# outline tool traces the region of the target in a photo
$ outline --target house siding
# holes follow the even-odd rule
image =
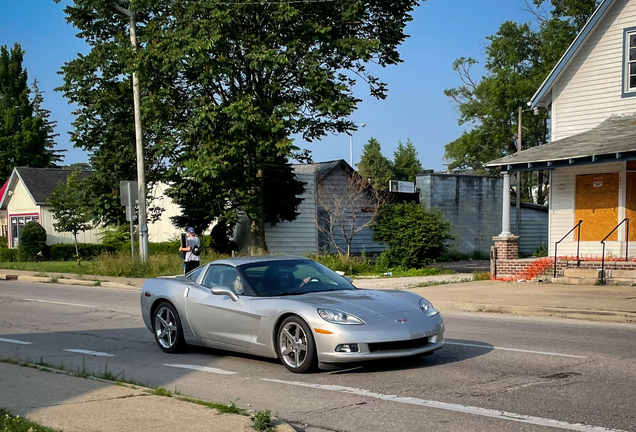
[[[320,180],[317,193],[319,196],[321,187],[331,206],[333,202],[332,197],[338,194],[344,196],[353,189],[347,182],[347,174],[340,168],[336,168]],[[384,251],[387,247],[380,243],[373,241],[372,236],[373,233],[371,228],[367,227],[354,234],[351,244],[351,253],[355,254],[370,253],[378,253]],[[356,226],[362,226],[370,220],[371,214],[362,211],[362,207],[370,207],[373,205],[370,200],[363,198],[352,206],[355,213],[355,222]],[[338,253],[336,247],[329,243],[324,235],[320,233],[318,241],[320,251],[327,249],[331,253]],[[334,240],[340,250],[346,252],[347,250],[347,244],[341,231],[334,229]],[[349,211],[343,217],[346,222],[346,229],[350,229],[352,220],[354,215]],[[318,213],[319,217],[324,217],[323,212],[323,208],[318,204]],[[326,223],[323,219],[320,223]]]
[[[164,209],[159,220],[153,222],[148,224],[149,242],[164,242],[173,240],[179,236],[183,231],[173,225],[170,218],[181,214],[181,209],[178,205],[174,203],[170,197],[164,195],[164,191],[169,187],[167,184],[159,183],[154,186],[149,192],[153,199],[151,206],[156,206]]]
[[[297,254],[314,253],[318,252],[317,230],[315,222],[316,213],[315,192],[315,183],[314,174],[308,173],[296,174],[298,179],[306,183],[305,188],[305,192],[300,196],[303,200],[299,206],[297,211],[299,214],[296,220],[289,222],[281,222],[274,226],[267,224],[265,228],[265,236],[267,245],[270,252],[275,253],[284,253]]]
[[[55,220],[49,208],[45,206],[39,208],[40,218],[40,222],[47,232],[47,244],[51,245],[65,243],[74,243],[74,238],[72,233],[61,233],[56,230],[53,225]],[[87,230],[87,231],[78,233],[77,237],[78,243],[92,243],[94,244],[101,243],[101,231],[98,229]]]
[[[612,115],[636,111],[636,98],[622,97],[623,81],[624,29],[632,27],[636,24],[636,0],[617,0],[589,36],[587,41],[581,46],[569,65],[555,83],[552,96],[552,129],[551,137],[553,141],[592,129]]]
[[[550,254],[554,255],[554,244],[562,238],[579,221],[575,221],[575,209],[576,175],[612,173],[619,173],[620,177],[619,183],[621,188],[619,194],[619,204],[617,224],[626,216],[624,207],[625,199],[625,163],[614,163],[592,166],[555,169],[552,174],[550,216],[549,214],[551,232],[550,243]],[[575,235],[572,233],[558,245],[558,256],[576,255],[577,244]],[[598,241],[581,241],[580,246],[580,252],[583,256],[588,255],[600,257],[602,253],[602,244]],[[606,254],[621,255],[623,241],[606,241]],[[619,240],[623,239],[622,228],[619,232]],[[586,229],[583,223],[581,230]]]

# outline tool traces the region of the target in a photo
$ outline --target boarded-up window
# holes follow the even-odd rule
[[[581,241],[600,241],[618,224],[619,173],[605,174],[581,175],[576,180],[575,221],[582,220],[584,221],[581,227]],[[616,231],[607,239],[611,241],[617,241]]]

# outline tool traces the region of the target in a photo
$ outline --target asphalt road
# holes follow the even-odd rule
[[[194,349],[187,354],[169,355],[159,350],[139,315],[139,292],[86,287],[0,282],[0,357],[11,357],[97,372],[108,370],[125,378],[204,399],[222,402],[235,401],[240,406],[252,409],[269,409],[279,417],[308,432],[320,430],[356,432],[441,430],[446,431],[484,431],[613,430],[636,431],[636,326],[549,319],[534,319],[482,314],[445,314],[447,346],[432,356],[414,360],[388,361],[306,375],[293,375],[276,361],[205,349]]]

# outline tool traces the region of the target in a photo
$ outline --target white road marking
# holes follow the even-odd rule
[[[62,302],[50,301],[35,299],[24,299],[25,301],[36,302],[46,303],[64,305],[74,306],[85,307],[95,308],[97,307],[93,305],[79,304]]]
[[[237,372],[228,371],[220,369],[207,367],[203,366],[194,365],[180,364],[164,364],[164,366],[171,367],[189,369],[219,374],[230,375],[237,374]]]
[[[446,345],[453,345],[471,347],[489,349],[493,349],[509,351],[528,353],[546,355],[566,357],[575,358],[587,358],[587,356],[574,355],[559,353],[538,351],[498,347],[486,345],[472,344],[466,343],[452,342],[446,341]]]
[[[116,355],[112,354],[101,352],[79,349],[64,349],[63,351],[71,352],[90,355],[95,356],[108,357],[112,357]]]
[[[27,342],[18,340],[2,338],[0,338],[0,342],[12,343],[17,344],[24,344],[22,345],[32,344],[31,342]]]
[[[368,391],[363,389],[333,385],[326,385],[261,378],[261,380],[283,384],[340,392],[406,404],[439,409],[500,419],[541,426],[562,429],[585,432],[595,431],[600,432],[627,432],[619,429],[611,429],[579,423],[571,423],[550,419],[537,417],[490,409],[422,399],[377,393]]]

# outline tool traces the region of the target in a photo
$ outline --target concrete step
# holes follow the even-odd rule
[[[636,271],[632,270],[615,270],[607,269],[608,277],[614,278],[625,279],[633,279],[635,283],[636,281]]]
[[[552,279],[552,283],[556,284],[575,285],[595,285],[599,279],[586,278],[572,277],[558,277]]]
[[[607,279],[606,284],[610,286],[632,286],[636,285],[636,279],[628,278],[609,278],[611,279]]]
[[[564,277],[569,278],[577,278],[594,279],[598,279],[601,275],[601,271],[596,269],[571,268],[565,268],[564,271]]]

